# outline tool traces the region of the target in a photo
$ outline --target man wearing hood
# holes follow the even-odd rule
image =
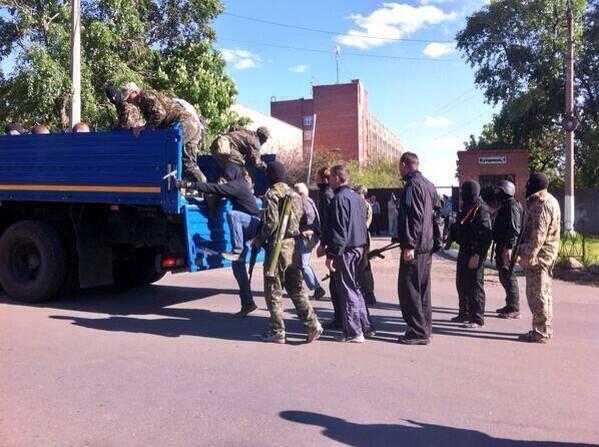
[[[454,322],[463,323],[465,328],[478,328],[484,325],[485,294],[484,285],[484,265],[492,238],[492,226],[489,208],[480,196],[480,185],[475,180],[468,180],[463,183],[460,190],[460,196],[462,204],[457,222],[452,225],[453,238],[459,245],[456,273],[456,285],[459,298],[459,314],[450,320]]]
[[[232,163],[227,163],[224,168],[224,178],[226,182],[221,184],[215,183],[189,182],[176,182],[183,188],[196,190],[203,193],[220,195],[231,200],[233,209],[226,214],[231,233],[232,252],[221,254],[225,258],[232,261],[232,269],[238,284],[241,302],[241,309],[236,315],[243,318],[257,309],[253,298],[246,266],[246,260],[249,249],[247,244],[257,235],[260,224],[260,213],[256,199],[243,175],[242,168]]]
[[[520,264],[525,268],[527,300],[533,317],[531,331],[519,337],[522,342],[545,343],[553,336],[552,325],[552,301],[551,288],[553,267],[557,258],[559,247],[561,214],[558,202],[547,190],[549,182],[544,173],[538,172],[530,176],[526,186],[527,208],[527,215],[519,248]]]
[[[417,155],[411,152],[404,152],[400,158],[399,171],[406,183],[403,190],[399,208],[398,229],[398,238],[401,250],[401,256],[398,283],[400,305],[403,317],[408,327],[407,332],[398,339],[399,343],[409,345],[429,345],[432,331],[431,288],[430,278],[432,263],[432,254],[441,247],[441,238],[439,214],[436,210],[440,209],[440,203],[435,186],[419,172],[419,160]]]
[[[303,213],[303,207],[301,199],[286,183],[286,173],[284,165],[278,161],[274,161],[267,166],[267,175],[270,186],[264,197],[264,211],[260,238],[260,243],[265,245],[266,254],[264,264],[268,266],[273,255],[272,248],[277,236],[277,232],[282,220],[283,205],[287,197],[292,197],[291,213],[288,219],[285,233],[281,245],[280,253],[273,276],[268,276],[266,267],[264,271],[264,280],[265,298],[270,314],[269,331],[263,336],[263,341],[268,342],[282,344],[286,343],[285,326],[283,316],[283,287],[285,288],[295,307],[299,318],[308,329],[307,344],[319,338],[323,331],[310,302],[306,291],[303,286],[303,276],[301,270],[301,253],[295,243],[300,234],[300,223]]]
[[[500,318],[511,319],[519,318],[519,291],[517,277],[511,268],[512,252],[516,247],[522,224],[522,207],[515,198],[515,185],[507,180],[500,180],[494,188],[495,201],[499,206],[497,210],[493,224],[493,240],[495,244],[495,259],[500,281],[506,293],[506,306],[496,310]]]

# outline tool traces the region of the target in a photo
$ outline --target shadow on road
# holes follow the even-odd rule
[[[398,447],[460,447],[464,446],[499,447],[597,447],[597,445],[565,442],[530,441],[495,438],[484,433],[478,431],[405,420],[406,425],[394,424],[360,424],[349,422],[343,419],[313,412],[299,411],[284,411],[279,414],[285,420],[297,423],[317,426],[323,428],[322,434],[328,438],[348,446],[357,447],[368,447],[372,446],[381,447],[389,446]]]

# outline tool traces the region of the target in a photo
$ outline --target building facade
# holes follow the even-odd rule
[[[479,182],[481,186],[481,190],[490,189],[500,180],[505,179],[512,181],[516,187],[516,198],[524,204],[525,188],[529,173],[529,155],[527,149],[513,149],[485,150],[476,149],[478,150],[458,151],[457,172],[460,185],[467,180],[475,180]]]
[[[303,142],[304,152],[309,151],[313,143],[315,152],[331,152],[346,160],[356,160],[362,165],[382,159],[395,160],[399,158],[403,150],[399,139],[379,122],[368,110],[368,94],[359,80],[354,80],[349,83],[325,85],[314,85],[312,89],[313,96],[310,100],[302,98],[293,100],[271,101],[271,116],[303,129]],[[313,136],[314,119],[317,119]]]

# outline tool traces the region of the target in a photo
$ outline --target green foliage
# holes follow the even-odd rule
[[[397,161],[392,161],[383,160],[375,162],[371,162],[364,167],[359,168],[358,163],[354,161],[349,162],[347,166],[351,174],[352,184],[360,184],[370,188],[398,188],[403,187],[403,181],[399,173]]]
[[[225,74],[225,63],[220,53],[212,48],[215,32],[209,25],[222,10],[220,0],[82,0],[82,119],[97,129],[108,129],[116,117],[115,109],[106,99],[103,88],[109,83],[120,85],[128,81],[134,81],[142,87],[158,89],[188,100],[204,116],[212,133],[224,132],[236,118],[228,111],[236,93],[234,82]],[[45,123],[56,129],[65,129],[68,125],[67,115],[71,89],[69,72],[70,62],[70,3],[59,0],[0,0],[0,53],[3,58],[13,52],[17,61],[12,72],[7,74],[0,73],[0,122],[18,121],[27,126],[37,123]]]
[[[554,179],[554,183],[559,182],[563,174],[564,134],[562,127],[565,94],[566,0],[503,0],[492,2],[468,18],[465,28],[457,34],[458,47],[472,66],[476,67],[475,82],[483,88],[488,102],[501,105],[501,110],[484,129],[478,140],[472,136],[466,148],[522,147],[530,150],[530,170],[544,170]],[[576,83],[576,105],[581,124],[576,133],[577,182],[581,186],[599,186],[599,172],[596,164],[589,164],[599,159],[599,142],[597,138],[599,85],[598,77],[599,25],[597,21],[599,0],[572,0],[576,25],[575,38],[580,44],[577,48]]]

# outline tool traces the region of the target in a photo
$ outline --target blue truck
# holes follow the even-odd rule
[[[231,265],[218,254],[230,249],[230,235],[225,214],[231,204],[223,198],[185,196],[174,186],[174,176],[181,178],[181,134],[178,127],[166,130],[146,131],[138,139],[130,132],[106,132],[11,136],[0,136],[0,284],[7,295],[15,300],[29,302],[45,301],[59,295],[64,296],[78,289],[113,284],[120,286],[143,286],[157,281],[168,272],[194,272]],[[199,165],[210,181],[216,181],[219,170],[210,156],[198,157]],[[255,173],[255,191],[258,195],[264,191],[266,182],[262,173]]]

